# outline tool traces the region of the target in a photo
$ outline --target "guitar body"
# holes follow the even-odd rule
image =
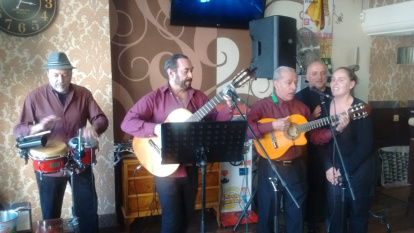
[[[306,118],[298,114],[291,115],[288,120],[291,124],[287,132],[279,131],[274,131],[267,134],[262,138],[258,140],[268,155],[270,159],[277,159],[284,155],[291,146],[298,145],[306,145],[307,140],[304,134],[306,132],[326,125],[338,121],[340,115],[348,115],[350,119],[355,120],[368,116],[371,111],[371,106],[361,103],[352,106],[345,112],[309,122],[307,122]],[[254,140],[255,149],[263,158],[267,158],[265,154],[256,140]],[[260,123],[267,123],[276,120],[272,118],[265,118],[258,121]]]
[[[156,136],[155,137],[143,138],[134,137],[133,142],[133,148],[137,158],[142,166],[143,166],[152,174],[156,176],[163,177],[168,176],[175,172],[178,168],[180,164],[161,164],[161,153],[150,144],[153,143],[161,150],[161,138]],[[185,109],[180,108],[175,110],[168,115],[166,122],[184,122],[191,117],[192,113]]]
[[[259,141],[268,155],[270,159],[277,159],[283,156],[290,147],[297,145],[304,145],[308,142],[305,136],[305,132],[297,134],[296,126],[307,122],[306,118],[298,114],[294,114],[289,117],[289,121],[291,122],[291,125],[287,132],[281,131],[274,131],[267,134],[262,138]],[[254,139],[254,144],[257,152],[264,158],[266,158],[265,154],[260,147],[257,141]],[[260,123],[267,123],[276,120],[272,118],[265,118],[258,121]]]
[[[157,137],[145,138],[140,138],[134,137],[133,142],[133,148],[136,155],[142,166],[143,166],[151,173],[156,176],[163,177],[168,176],[175,172],[178,168],[180,164],[167,164],[165,165],[161,164],[161,138]],[[219,103],[223,100],[223,96],[227,94],[230,91],[234,91],[234,89],[242,86],[254,77],[254,72],[248,68],[238,73],[231,83],[223,89],[223,92],[221,92],[211,99],[193,114],[186,109],[181,108],[173,111],[169,114],[165,122],[196,122],[200,121]]]

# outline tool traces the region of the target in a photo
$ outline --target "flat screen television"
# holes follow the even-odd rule
[[[191,26],[209,27],[230,28],[248,29],[250,21],[263,18],[264,12],[265,0],[171,0],[170,25]]]

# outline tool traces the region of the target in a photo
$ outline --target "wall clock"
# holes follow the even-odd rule
[[[52,24],[57,14],[57,0],[0,0],[0,29],[5,32],[12,35],[17,36],[31,36],[39,33],[43,31]]]

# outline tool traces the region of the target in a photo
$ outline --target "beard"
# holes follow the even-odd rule
[[[179,86],[181,89],[186,90],[190,89],[191,87],[192,79],[180,80],[180,78],[178,74],[175,74],[175,84]]]
[[[191,80],[188,80],[180,82],[180,87],[185,90],[187,90],[191,88],[191,84],[192,82]]]
[[[69,88],[69,85],[65,84],[61,84],[59,85],[52,85],[52,87],[56,92],[61,93],[67,93]]]

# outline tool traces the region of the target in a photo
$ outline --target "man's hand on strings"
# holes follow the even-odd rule
[[[289,129],[290,125],[289,116],[287,116],[287,117],[274,120],[273,122],[272,120],[272,126],[274,130],[283,131],[287,131]]]

